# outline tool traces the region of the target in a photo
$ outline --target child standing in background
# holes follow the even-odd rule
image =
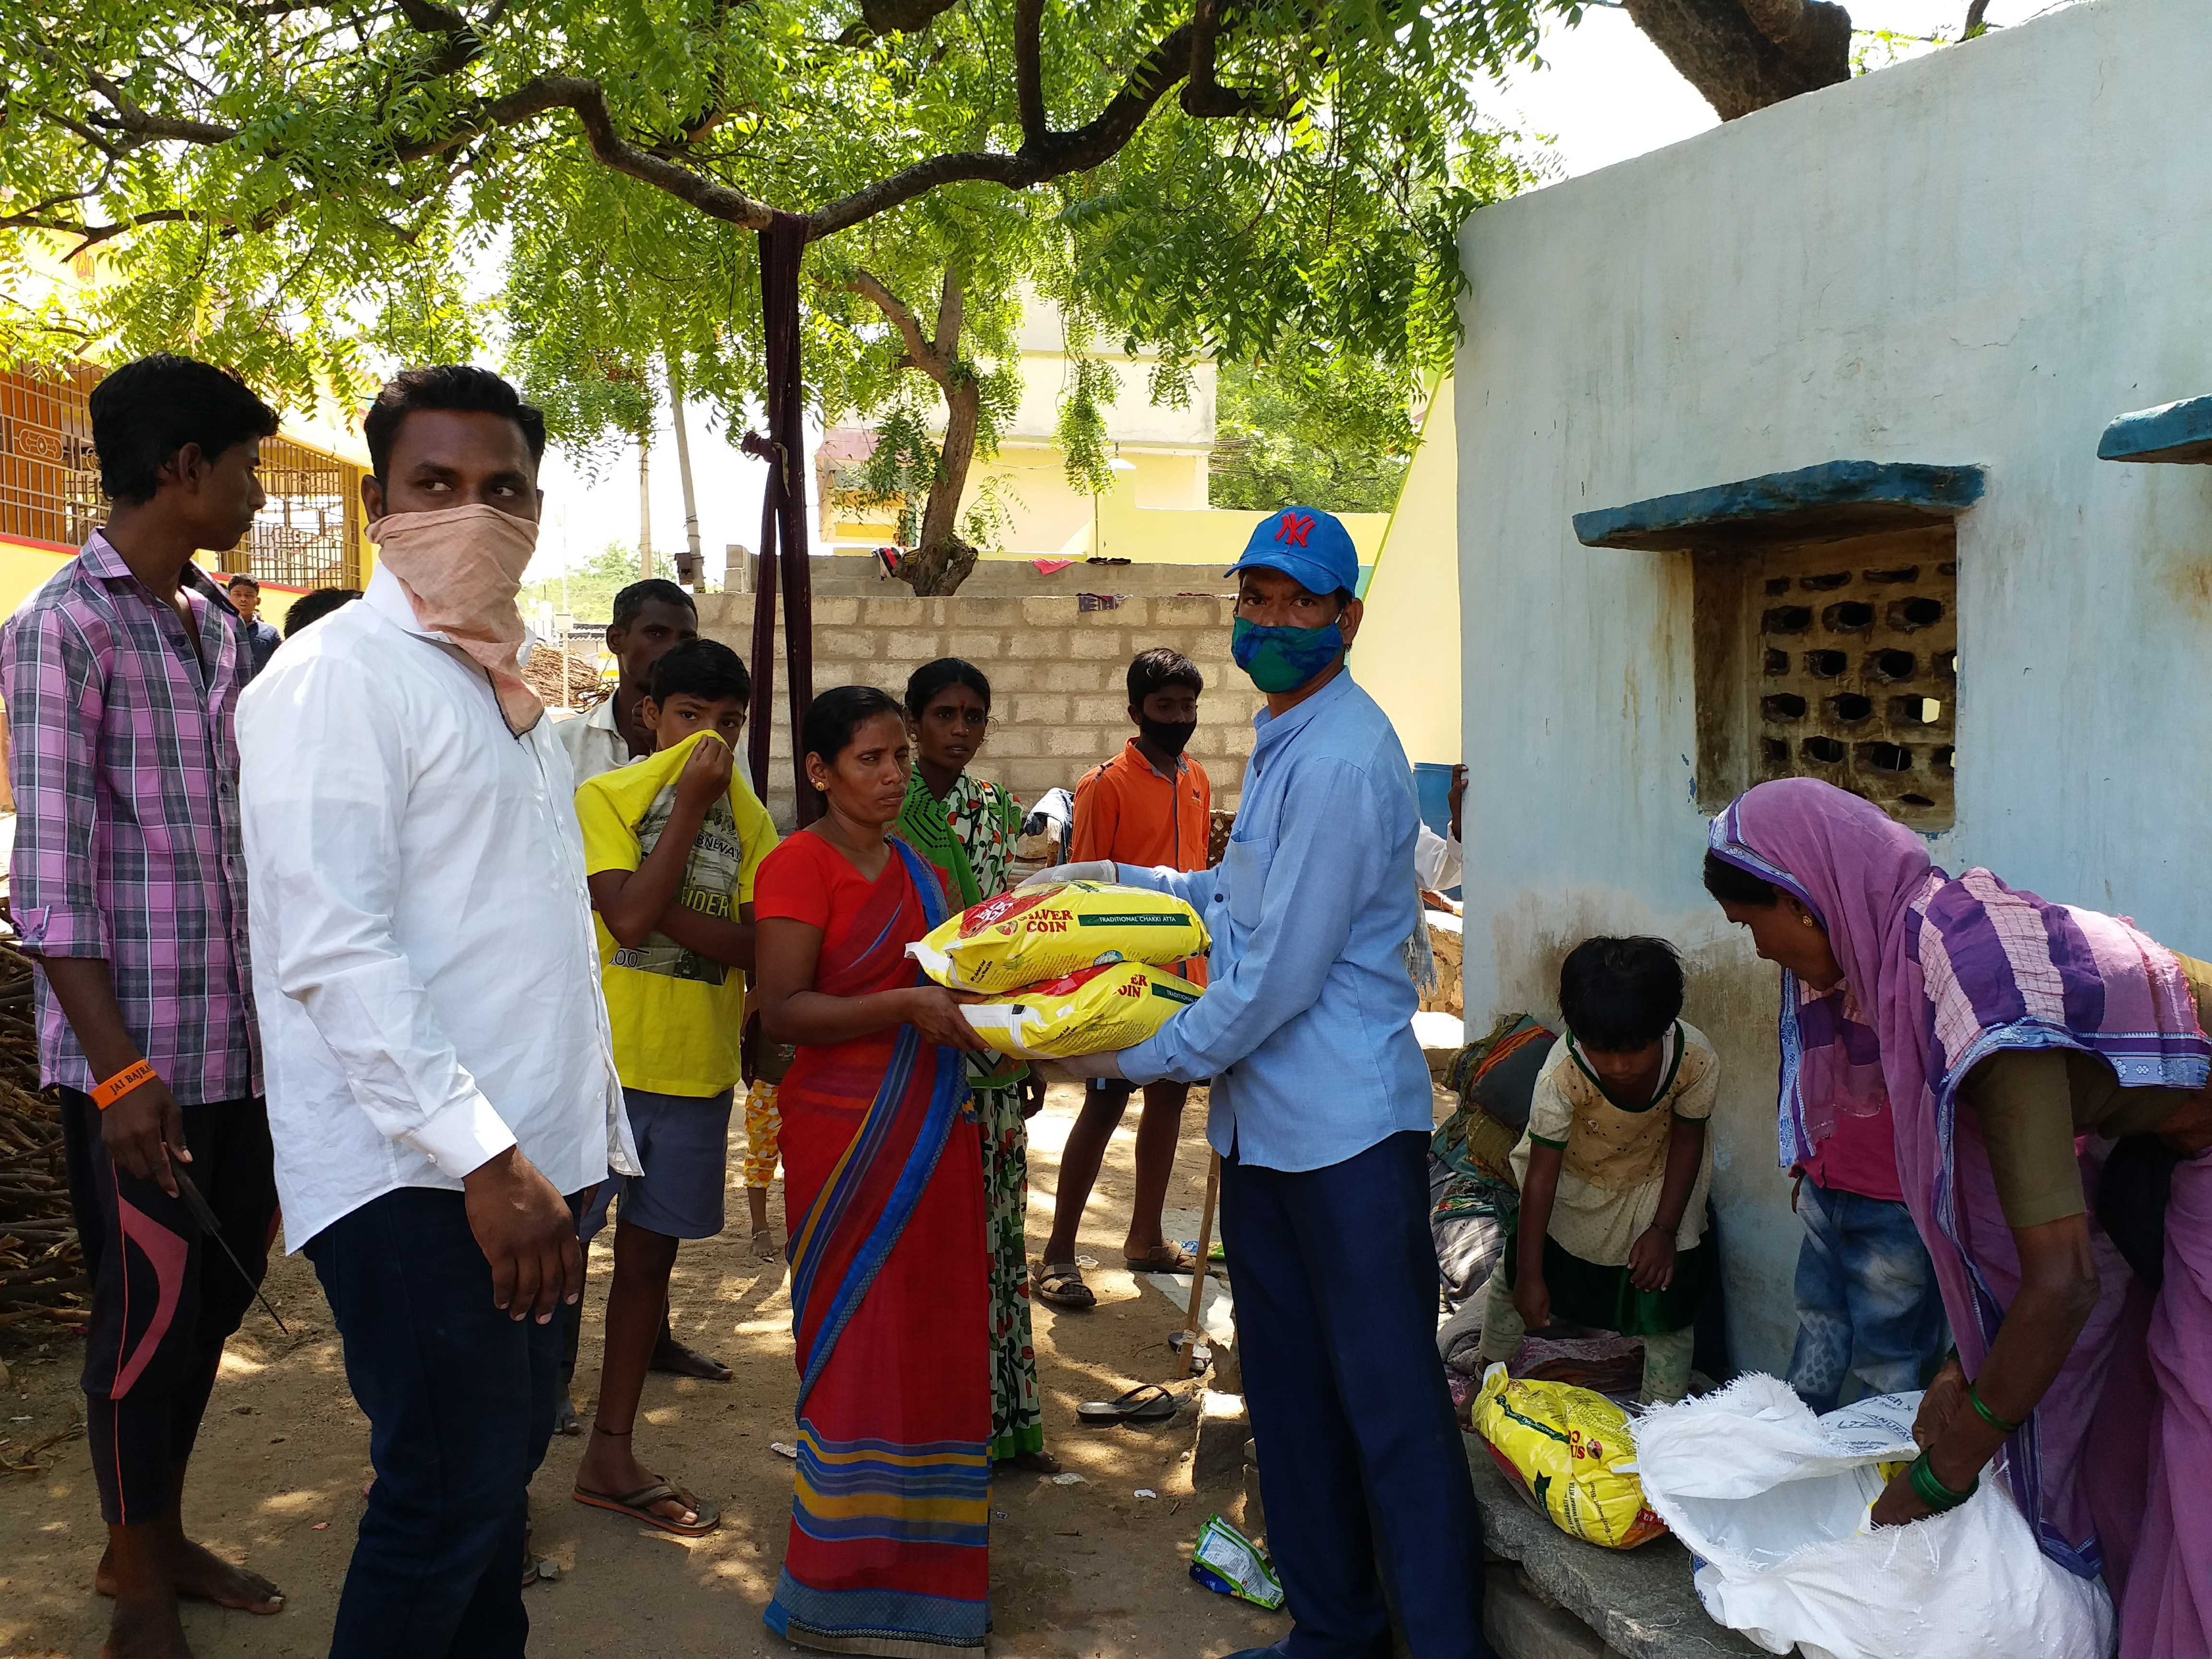
[[[904,701],[913,743],[913,771],[895,833],[935,871],[950,908],[957,911],[1000,896],[1007,890],[1013,846],[1024,815],[1011,792],[967,770],[988,738],[992,692],[987,676],[971,663],[947,657],[923,665],[910,676]],[[1036,1473],[1057,1473],[1059,1462],[1045,1451],[1033,1334],[1025,1232],[1028,1204],[1026,1121],[1043,1103],[1043,1081],[1020,1062],[989,1054],[969,1061],[968,1078],[981,1135],[991,1263],[990,1342],[993,1358],[993,1460]]]
[[[780,1153],[781,1113],[777,1103],[779,1085],[794,1055],[789,1045],[770,1043],[764,1036],[756,1036],[757,1060],[743,1110],[747,1147],[743,1167],[754,1257],[763,1261],[774,1261],[780,1253],[768,1216],[768,1190],[777,1172]]]
[[[1705,1127],[1717,1093],[1718,1059],[1705,1036],[1680,1021],[1685,983],[1675,951],[1662,939],[1595,938],[1578,945],[1562,965],[1559,1003],[1568,1030],[1537,1077],[1527,1130],[1512,1158],[1522,1195],[1518,1224],[1489,1286],[1481,1351],[1485,1362],[1510,1362],[1528,1329],[1548,1326],[1553,1316],[1641,1339],[1644,1342],[1644,1403],[1674,1403],[1687,1393],[1697,1316],[1714,1273],[1713,1251],[1703,1240],[1712,1159]]]
[[[1207,868],[1211,832],[1211,785],[1203,767],[1184,752],[1196,730],[1203,676],[1191,659],[1167,647],[1138,653],[1127,670],[1127,713],[1137,731],[1121,752],[1086,774],[1075,790],[1071,859],[1188,872]],[[1060,1167],[1053,1228],[1044,1250],[1037,1294],[1050,1305],[1069,1312],[1091,1310],[1097,1300],[1077,1261],[1077,1235],[1108,1146],[1136,1087],[1118,1079],[1098,1079],[1087,1085],[1083,1109],[1066,1142]],[[1189,1086],[1172,1080],[1145,1085],[1135,1147],[1135,1192],[1123,1249],[1129,1271],[1192,1272],[1195,1265],[1181,1246],[1165,1237],[1163,1212]],[[1206,963],[1196,957],[1176,970],[1200,986],[1206,982]]]
[[[643,1173],[603,1184],[584,1231],[587,1238],[603,1220],[610,1198],[620,1197],[599,1394],[574,1493],[578,1501],[687,1536],[712,1530],[719,1511],[640,1463],[631,1441],[640,1396],[664,1312],[679,1240],[714,1237],[723,1228],[728,1121],[739,1058],[746,972],[753,966],[752,890],[756,869],[778,841],[769,817],[733,766],[750,696],[750,674],[733,652],[714,641],[691,640],[668,650],[654,665],[638,715],[657,745],[648,758],[586,781],[576,794],[615,1055]]]

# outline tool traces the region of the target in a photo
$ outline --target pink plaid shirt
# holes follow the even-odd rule
[[[11,907],[25,951],[37,957],[106,957],[126,1029],[181,1103],[204,1103],[260,1095],[262,1081],[251,988],[234,715],[238,696],[251,672],[240,620],[212,580],[189,566],[182,582],[200,631],[198,652],[176,611],[147,590],[97,531],[77,558],[58,572],[0,630],[0,670],[10,729],[9,775],[19,814],[11,864]],[[44,1082],[88,1091],[96,1079],[42,974],[35,988]]]

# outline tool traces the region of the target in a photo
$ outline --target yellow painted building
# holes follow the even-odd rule
[[[82,362],[64,372],[0,373],[0,616],[9,614],[79,550],[105,514],[86,399],[103,371]],[[295,596],[315,586],[361,586],[374,557],[365,538],[359,490],[368,458],[357,433],[288,412],[279,436],[263,444],[261,477],[270,500],[239,548],[204,558],[211,573],[248,573],[263,585],[263,616],[279,622]],[[34,249],[9,298],[30,308],[67,296],[100,280],[94,258]]]
[[[1113,357],[1119,391],[1103,414],[1112,454],[1112,487],[1095,498],[1069,483],[1056,434],[1060,403],[1073,374],[1060,319],[1048,306],[1031,306],[1018,335],[1024,387],[1017,414],[1001,432],[999,453],[972,468],[962,513],[994,492],[1012,519],[1000,544],[985,556],[1028,560],[1126,559],[1139,563],[1229,565],[1263,513],[1212,508],[1208,503],[1208,466],[1215,440],[1217,377],[1212,362],[1194,366],[1189,399],[1181,407],[1152,403],[1148,391],[1158,359],[1144,354]],[[831,553],[866,554],[898,541],[891,517],[851,518],[833,501],[829,474],[870,453],[872,434],[843,427],[826,433],[821,502],[823,541]],[[1363,564],[1370,564],[1381,545],[1388,514],[1344,514]]]
[[[1423,420],[1419,444],[1367,583],[1364,620],[1353,660],[1358,679],[1389,714],[1410,760],[1444,764],[1462,758],[1462,660],[1454,381],[1448,375],[1432,395]]]

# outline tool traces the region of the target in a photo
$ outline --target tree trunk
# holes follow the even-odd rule
[[[1850,78],[1850,20],[1845,8],[1826,0],[1623,0],[1632,20],[1726,121],[1790,98]]]
[[[640,434],[639,442],[640,526],[638,547],[640,580],[650,580],[653,575],[649,464],[650,434]]]
[[[921,596],[949,595],[956,591],[977,563],[979,552],[957,535],[958,514],[978,437],[981,414],[980,387],[959,362],[958,343],[964,319],[964,291],[961,274],[953,268],[943,278],[933,336],[926,336],[910,307],[866,269],[855,271],[847,286],[874,304],[897,329],[905,349],[905,366],[924,372],[939,387],[947,404],[947,424],[915,548],[901,561],[896,574]]]
[[[919,596],[948,595],[955,592],[978,561],[979,552],[957,535],[959,508],[974,456],[980,418],[980,392],[972,379],[957,378],[946,393],[947,426],[940,448],[937,474],[927,501],[915,550],[902,562],[898,574],[911,584]]]
[[[678,576],[696,592],[703,586],[703,562],[684,409],[684,396],[681,381],[672,362],[669,375],[672,417],[685,515],[685,528],[688,554],[686,565]]]

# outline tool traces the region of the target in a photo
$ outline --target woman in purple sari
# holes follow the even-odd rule
[[[1749,927],[1759,954],[1783,968],[1782,1109],[1784,1143],[1811,1130],[1807,1103],[1871,1098],[1887,1086],[1905,1198],[1937,1269],[1958,1349],[1929,1390],[1914,1429],[1923,1455],[1891,1483],[1874,1511],[1878,1524],[1903,1524],[1964,1501],[1992,1458],[2046,1554],[2080,1576],[2105,1575],[2119,1614],[2121,1659],[2202,1659],[2212,1651],[2212,1053],[2199,1011],[2212,994],[2212,967],[2178,956],[2120,919],[2045,902],[1977,868],[1955,879],[1932,865],[1922,840],[1868,803],[1811,779],[1758,786],[1714,819],[1705,882],[1732,921]]]

